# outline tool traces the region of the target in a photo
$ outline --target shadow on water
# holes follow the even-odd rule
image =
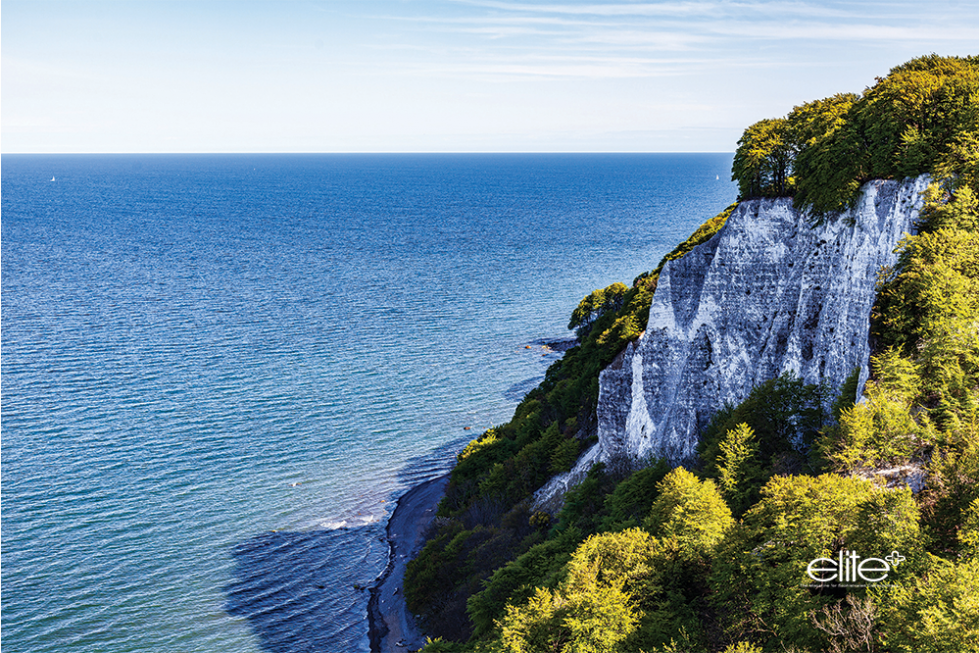
[[[454,440],[426,453],[409,458],[398,472],[397,477],[400,482],[413,486],[446,474],[450,472],[456,461],[456,455],[473,439],[480,434],[474,431],[469,431],[466,436]]]
[[[309,651],[348,651],[365,649],[367,645],[367,619],[370,590],[385,571],[389,553],[383,521],[334,529],[315,529],[307,531],[261,533],[235,546],[231,553],[235,563],[232,582],[225,587],[227,614],[245,618],[260,641],[263,650],[272,653],[299,653]],[[479,433],[470,433],[425,453],[408,459],[397,473],[398,482],[412,487],[447,474],[455,463],[456,455]]]
[[[285,531],[261,533],[235,546],[231,552],[235,563],[232,582],[225,587],[226,613],[246,619],[266,652],[273,653],[296,653],[310,651],[351,651],[367,649],[367,619],[370,591],[387,566],[389,551],[383,520],[361,525],[354,519],[353,524],[340,528],[290,532]],[[473,436],[469,435],[407,460],[396,475],[400,484],[415,486],[448,473],[455,461],[455,456]]]
[[[347,529],[262,533],[236,546],[232,552],[235,563],[234,579],[226,588],[226,611],[231,615],[244,617],[260,640],[263,650],[273,653],[358,650],[366,646],[366,614],[370,587],[384,566],[387,555],[387,544],[383,541],[383,531],[379,523]]]
[[[581,343],[575,338],[567,338],[565,339],[539,339],[531,341],[524,346],[536,355],[540,355],[542,365],[549,366],[564,356],[565,352]],[[529,392],[537,387],[545,379],[543,374],[513,384],[502,393],[507,400],[521,402]]]
[[[533,377],[511,385],[503,394],[508,400],[520,402],[524,399],[527,394],[541,383],[542,377]]]

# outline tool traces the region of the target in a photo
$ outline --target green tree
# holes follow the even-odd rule
[[[921,398],[942,425],[955,416],[974,413],[976,408],[974,397],[977,384],[978,354],[977,322],[978,296],[977,230],[974,222],[972,230],[944,227],[904,239],[900,246],[901,252],[896,275],[884,283],[874,314],[875,329],[884,343],[899,347],[914,359],[930,395]]]
[[[605,500],[605,510],[607,514],[602,520],[601,529],[607,531],[621,530],[625,528],[638,526],[649,513],[653,501],[657,498],[661,481],[673,469],[665,459],[657,459],[648,466],[635,471],[616,485],[614,489]]]
[[[961,523],[962,527],[956,538],[959,545],[959,552],[960,556],[967,559],[972,558],[977,558],[980,553],[980,532],[975,528],[980,522],[980,501],[976,496],[964,512],[964,518]]]
[[[560,652],[606,653],[619,650],[619,646],[636,628],[642,613],[637,608],[637,594],[652,572],[652,562],[658,547],[657,541],[639,528],[616,533],[596,535],[589,538],[577,548],[567,566],[567,578],[554,590],[539,587],[525,604],[507,606],[505,616],[500,625],[500,638],[505,650],[513,653]]]
[[[758,122],[746,129],[739,141],[733,161],[732,180],[738,182],[741,200],[759,197],[779,197],[787,194],[793,151],[793,147],[789,131],[789,122],[785,119],[767,119]]]
[[[752,643],[746,642],[739,642],[731,645],[724,649],[723,653],[763,653],[762,649]]]
[[[955,173],[953,177],[942,177],[931,183],[923,195],[925,202],[920,214],[918,230],[920,234],[931,233],[945,228],[956,232],[968,232],[973,233],[977,232],[978,210],[977,183],[975,169],[979,167],[975,156],[967,171]],[[903,265],[898,265],[895,270],[896,275],[901,272]],[[972,171],[973,177],[969,184],[959,182],[967,181]],[[968,274],[969,270],[961,269],[961,273]]]
[[[963,132],[978,133],[978,93],[977,58],[940,57],[934,54],[915,59],[895,68],[864,95],[854,115],[867,141],[868,172],[873,176],[914,176],[931,170],[957,135]]]
[[[929,568],[924,575],[890,588],[875,591],[880,613],[880,637],[882,649],[899,653],[946,653],[956,651],[976,651],[978,647],[978,578],[979,571],[976,557],[960,563],[953,563],[937,558],[931,558]]]
[[[584,339],[590,332],[596,320],[606,313],[617,311],[622,307],[625,296],[629,289],[625,284],[617,282],[602,289],[595,290],[584,298],[573,311],[567,329],[574,329],[579,339]]]
[[[857,129],[851,120],[852,108],[839,128],[818,139],[798,155],[795,161],[794,176],[796,193],[793,202],[797,208],[810,210],[816,214],[818,223],[828,213],[843,211],[856,201],[862,183],[868,179],[863,166],[862,141]]]
[[[763,479],[774,474],[798,473],[810,469],[810,450],[829,417],[826,408],[828,389],[807,383],[790,373],[757,385],[738,406],[728,405],[719,410],[701,434],[698,446],[698,455],[704,466],[705,476],[718,478],[717,463],[721,454],[719,445],[728,432],[745,423],[751,428],[758,443],[757,460]]]
[[[894,69],[850,106],[838,127],[819,137],[797,157],[795,164],[797,206],[811,209],[820,214],[843,210],[855,202],[861,183],[874,178],[903,178],[933,171],[944,157],[956,150],[956,142],[966,134],[972,135],[975,143],[977,131],[977,57],[958,58],[930,55],[915,59]]]
[[[735,429],[729,430],[719,445],[720,454],[717,463],[720,487],[734,514],[741,515],[757,498],[762,481],[756,458],[758,443],[751,428],[744,422],[737,425]]]
[[[507,606],[505,618],[501,625],[501,642],[508,653],[561,653],[565,651],[570,634],[564,622],[567,611],[566,603],[560,596],[545,588],[537,588],[524,606]]]
[[[489,637],[496,628],[496,621],[503,618],[507,604],[520,605],[531,598],[537,588],[555,589],[566,574],[565,568],[581,538],[577,530],[571,529],[562,532],[555,537],[535,545],[515,560],[497,569],[486,583],[484,589],[468,599],[467,611],[474,625],[474,634],[478,637]]]
[[[462,653],[468,649],[461,644],[454,642],[448,642],[440,638],[427,638],[427,642],[421,650],[425,653]]]
[[[734,523],[731,513],[713,481],[700,479],[680,466],[667,474],[658,486],[658,495],[643,526],[659,539],[660,547],[650,564],[656,572],[647,583],[639,604],[644,613],[638,630],[629,640],[629,650],[653,650],[668,644],[672,641],[681,643],[690,650],[702,650],[708,625],[703,618],[709,610],[705,599],[710,593],[708,582],[712,557],[716,548]]]
[[[720,544],[714,557],[711,580],[714,601],[722,616],[722,624],[734,639],[751,639],[766,643],[766,650],[793,645],[804,650],[827,650],[829,646],[828,635],[815,626],[809,616],[836,602],[842,596],[810,589],[813,582],[806,574],[808,563],[817,558],[835,558],[842,549],[855,550],[862,556],[883,557],[893,550],[899,550],[908,560],[889,577],[889,582],[898,582],[908,575],[922,555],[921,535],[917,524],[918,510],[909,490],[886,490],[864,479],[825,475],[821,476],[773,477],[762,490],[762,499],[745,513],[741,523],[735,526]]]
[[[841,410],[838,424],[825,430],[820,446],[833,468],[839,471],[851,471],[863,468],[875,468],[908,462],[936,442],[938,434],[927,416],[914,409],[914,401],[919,393],[920,381],[913,364],[890,348],[871,359],[872,367],[875,377],[865,387],[865,401]]]
[[[789,136],[794,158],[807,149],[837,130],[845,124],[847,114],[853,104],[859,100],[859,95],[847,93],[809,102],[795,107],[787,117]]]
[[[955,560],[967,555],[976,555],[977,550],[978,526],[976,503],[978,493],[980,462],[980,448],[977,417],[966,420],[953,429],[945,432],[943,445],[933,451],[927,466],[928,484],[918,497],[923,513],[922,520],[931,553]]]
[[[683,551],[692,556],[708,556],[733,523],[732,513],[712,480],[703,481],[682,467],[677,467],[659,483],[659,494],[652,504],[649,515],[644,522],[644,528],[658,537],[676,540]]]

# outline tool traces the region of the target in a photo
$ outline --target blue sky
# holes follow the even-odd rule
[[[892,67],[921,54],[970,55],[980,50],[977,0],[815,2],[804,0],[677,1],[401,0],[89,2],[85,1],[3,0],[0,27],[0,149],[4,152],[160,152],[733,151],[743,128],[758,120],[783,115],[795,105],[839,92],[860,92]]]

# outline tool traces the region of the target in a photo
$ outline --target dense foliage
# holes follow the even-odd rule
[[[630,288],[620,284],[590,294],[578,307],[569,327],[581,330],[582,342],[549,370],[544,382],[519,405],[511,422],[484,433],[460,454],[432,536],[406,576],[406,598],[436,638],[425,651],[721,653],[887,651],[975,651],[978,644],[978,217],[976,60],[931,56],[902,65],[860,97],[842,95],[798,107],[783,121],[766,121],[747,130],[734,164],[745,196],[798,192],[813,208],[841,207],[867,175],[900,176],[928,171],[933,177],[917,234],[901,241],[898,265],[882,274],[873,320],[872,375],[856,404],[857,373],[841,388],[820,388],[786,375],[756,387],[740,405],[719,407],[687,469],[656,461],[632,474],[596,465],[555,516],[530,510],[528,498],[551,474],[567,469],[593,437],[598,374],[643,328],[661,266],[714,235],[732,209],[711,220]],[[895,560],[885,583],[815,585],[807,575],[808,563],[846,551]],[[826,192],[800,177],[800,171],[839,169],[843,151],[857,157]]]
[[[977,133],[977,57],[942,57],[932,55],[918,58],[896,68],[861,95],[841,94],[796,107],[784,118],[763,120],[747,128],[739,141],[733,165],[733,180],[739,183],[741,199],[795,195],[797,205],[822,213],[842,210],[855,201],[861,184],[871,179],[908,177],[935,170],[942,159]]]

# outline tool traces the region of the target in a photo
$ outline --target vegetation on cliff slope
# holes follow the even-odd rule
[[[871,177],[900,177],[929,171],[933,176],[918,234],[902,240],[898,265],[882,274],[872,327],[875,349],[864,401],[855,406],[856,374],[841,388],[819,388],[787,376],[760,385],[740,406],[720,406],[687,470],[659,461],[631,474],[596,466],[568,496],[557,518],[530,511],[528,498],[551,474],[566,470],[593,437],[599,371],[643,330],[660,269],[585,297],[569,323],[584,337],[519,405],[511,422],[484,433],[461,453],[430,539],[406,575],[406,598],[435,638],[425,651],[609,651],[758,653],[762,651],[968,651],[977,649],[978,593],[978,300],[977,59],[926,57],[901,65],[861,96],[842,95],[798,107],[785,119],[754,124],[741,139],[733,170],[745,197],[789,193],[816,211],[833,211],[851,202],[856,185]],[[805,573],[810,562],[821,557],[833,560],[844,549],[868,557],[892,556],[887,582],[815,585]],[[731,206],[664,260],[681,256],[721,228]],[[829,411],[828,391],[839,397]]]

